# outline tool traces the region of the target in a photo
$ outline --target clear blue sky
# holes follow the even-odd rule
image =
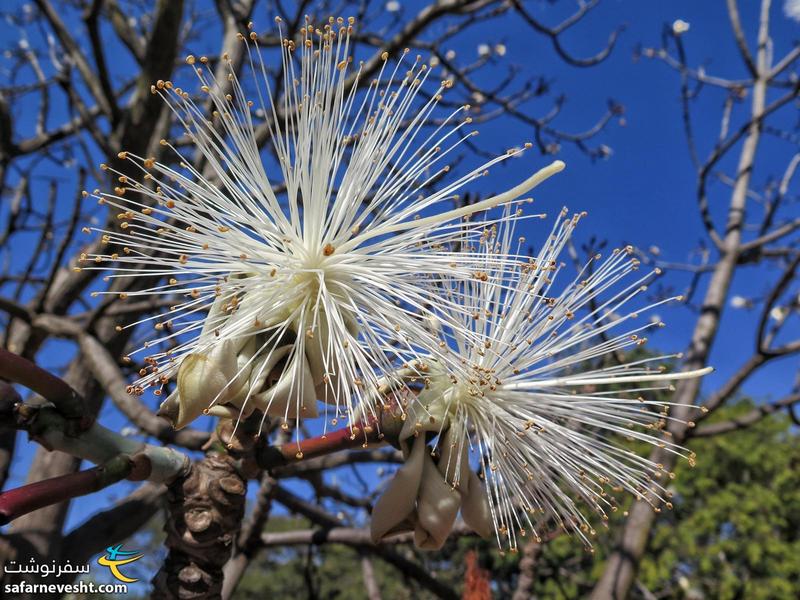
[[[680,17],[692,26],[684,38],[691,63],[705,63],[709,72],[726,77],[745,77],[727,21],[723,0],[606,0],[563,39],[565,47],[576,56],[589,56],[603,46],[610,31],[622,24],[627,25],[611,57],[599,66],[587,69],[568,66],[555,57],[549,42],[515,19],[507,18],[463,35],[453,46],[459,57],[476,56],[479,43],[504,43],[508,51],[498,62],[519,64],[527,74],[541,74],[552,80],[553,92],[567,94],[567,105],[555,125],[566,131],[580,131],[590,126],[605,111],[606,100],[612,98],[626,107],[624,127],[614,120],[595,142],[611,146],[614,154],[607,160],[594,162],[568,144],[557,157],[567,161],[568,169],[536,193],[537,209],[555,215],[562,205],[589,212],[578,238],[596,235],[614,245],[627,242],[643,248],[658,246],[664,260],[685,261],[689,252],[704,235],[696,207],[694,172],[688,157],[680,117],[678,75],[659,61],[632,60],[637,45],[658,45],[662,26]],[[711,362],[718,370],[706,383],[711,386],[717,384],[751,353],[755,316],[747,312],[727,310]],[[658,309],[668,326],[653,338],[652,346],[667,352],[684,350],[694,318],[685,308]],[[532,137],[510,120],[504,118],[482,127],[478,142],[484,150],[498,152]],[[744,390],[760,397],[781,395],[789,389],[797,360],[779,362],[749,384]],[[530,154],[498,170],[475,191],[488,192],[507,188],[550,160]],[[770,176],[778,176],[797,147],[769,140],[757,162],[754,179],[756,189]],[[702,107],[706,118],[694,122],[702,156],[708,152],[717,136],[722,95],[711,91]],[[776,56],[781,56],[799,36],[798,24],[783,17],[781,2],[775,2],[772,32]],[[76,524],[112,498],[124,495],[128,484],[121,484],[90,500],[74,503],[68,522]],[[751,271],[736,279],[733,292],[750,297],[763,293],[765,272]],[[544,2],[532,4],[532,12],[548,23],[555,23],[567,13],[572,3],[562,2],[553,7]],[[740,1],[743,23],[752,41],[755,32],[756,1]],[[723,184],[712,185],[712,203],[724,207],[729,193]],[[117,428],[124,424],[111,407],[106,407],[100,421]],[[216,47],[218,36],[210,29],[205,39],[196,41],[197,50]],[[65,358],[54,345],[44,358],[53,364],[65,364]],[[681,291],[689,278],[684,275],[669,275],[667,281]],[[533,115],[545,113],[552,97],[529,106]],[[0,25],[3,46],[18,36],[13,29]],[[16,464],[13,483],[19,483],[26,473],[22,464]],[[109,64],[129,64],[125,54],[109,56]],[[527,234],[532,241],[545,232],[544,225]],[[420,2],[403,3],[409,15]],[[260,17],[259,27],[269,27],[272,19]],[[20,453],[29,455],[25,441],[20,439]],[[71,171],[63,170],[64,181],[75,178]],[[466,164],[476,165],[480,160],[472,157]]]

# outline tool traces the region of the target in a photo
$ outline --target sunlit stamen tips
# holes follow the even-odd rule
[[[178,376],[178,389],[162,403],[163,414],[179,427],[200,414],[242,420],[256,410],[284,421],[315,416],[323,399],[326,420],[375,413],[383,401],[378,392],[407,384],[390,376],[399,363],[413,364],[423,355],[444,363],[450,354],[417,313],[440,312],[441,329],[451,331],[473,310],[481,327],[492,317],[480,306],[457,309],[459,298],[442,299],[440,284],[454,280],[497,284],[496,272],[512,271],[516,262],[493,251],[487,257],[452,251],[457,246],[477,246],[479,237],[494,237],[494,216],[475,217],[495,207],[513,202],[564,167],[559,160],[506,192],[466,207],[450,209],[460,189],[518,151],[508,152],[451,181],[447,172],[469,135],[463,106],[439,116],[441,93],[454,85],[449,78],[438,85],[424,61],[405,56],[395,65],[383,53],[372,84],[361,83],[361,66],[351,64],[350,20],[335,19],[316,29],[309,20],[293,40],[283,39],[279,50],[283,71],[280,97],[272,96],[271,76],[252,25],[240,37],[245,72],[256,78],[256,85],[244,85],[227,55],[212,69],[207,57],[185,57],[198,79],[202,102],[169,81],[159,80],[150,89],[164,99],[184,130],[189,148],[160,139],[162,150],[173,155],[163,162],[122,151],[117,158],[128,161],[124,175],[105,164],[102,168],[118,179],[116,193],[101,198],[122,217],[119,229],[101,232],[101,242],[113,244],[115,265],[106,267],[104,255],[88,255],[90,268],[108,268],[110,278],[161,278],[148,289],[132,288],[131,297],[167,301],[168,310],[130,325],[149,324],[159,337],[144,342],[147,369],[133,389],[161,390],[163,376]],[[471,331],[466,334],[487,360],[506,348]],[[494,391],[502,378],[483,374],[473,386],[476,398]],[[275,168],[267,173],[259,153],[262,133],[275,153]],[[413,374],[429,392],[435,390],[437,380],[420,363]],[[202,173],[192,159],[201,157]],[[444,427],[437,414],[434,427]]]
[[[442,224],[463,217],[482,212],[513,201],[537,186],[553,175],[563,170],[566,166],[563,161],[558,160],[543,168],[521,183],[507,191],[479,202],[425,218],[416,219],[412,222],[399,223],[382,227],[374,228],[352,239],[345,246],[348,250],[361,244],[370,239],[387,234],[400,232],[433,224]]]
[[[464,252],[486,264],[468,278],[449,282],[442,295],[451,313],[446,321],[457,325],[437,330],[453,353],[444,353],[436,362],[419,397],[429,413],[445,424],[445,430],[460,436],[462,446],[474,445],[481,456],[498,543],[513,550],[522,531],[538,527],[531,515],[550,514],[564,530],[577,532],[587,541],[594,533],[574,498],[597,511],[605,521],[611,492],[629,492],[656,508],[670,496],[659,480],[675,477],[662,466],[617,445],[620,441],[643,442],[695,461],[686,450],[674,444],[666,427],[674,418],[667,400],[653,399],[648,392],[673,390],[672,382],[705,376],[712,368],[673,373],[664,373],[663,359],[681,357],[644,357],[617,366],[603,366],[605,356],[639,346],[647,340],[642,334],[661,323],[634,324],[639,314],[673,299],[665,299],[636,312],[625,311],[623,307],[644,292],[653,273],[637,276],[632,246],[615,251],[601,263],[597,255],[559,290],[556,282],[564,279],[565,264],[558,259],[578,221],[565,210],[534,258],[512,261],[513,270],[495,261],[497,256],[510,256],[514,236],[512,224],[482,229],[480,245],[463,244]],[[694,421],[680,421],[691,427]]]

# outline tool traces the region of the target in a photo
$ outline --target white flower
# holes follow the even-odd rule
[[[477,51],[478,55],[482,57],[487,55],[490,54],[491,50],[490,46],[486,43],[482,43],[477,46]]]
[[[400,436],[405,462],[374,506],[370,525],[372,539],[377,543],[390,535],[413,530],[415,546],[424,549],[437,550],[443,546],[460,511],[466,524],[483,537],[490,537],[492,530],[492,520],[486,490],[482,482],[474,472],[470,470],[468,460],[454,459],[449,453],[462,447],[451,440],[452,430],[447,430],[442,437],[442,454],[435,463],[423,435],[415,436],[415,430],[411,427]],[[460,478],[455,486],[454,475],[447,470],[457,461],[461,469]],[[427,430],[435,429],[433,425],[429,425]]]
[[[737,295],[735,295],[731,298],[730,303],[731,307],[738,309],[747,308],[752,308],[752,301],[744,297]]]
[[[401,7],[400,3],[396,0],[391,0],[386,3],[385,7],[388,12],[395,12],[399,11]]]
[[[426,434],[440,432],[442,425],[434,416],[428,414],[415,400],[410,400],[403,408],[396,406],[389,416],[384,414],[382,421],[392,418],[403,423],[396,440],[406,460],[374,506],[370,526],[372,539],[376,543],[394,534],[410,531],[414,532],[414,543],[418,548],[436,550],[442,547],[448,536],[459,512],[467,525],[482,537],[490,537],[492,530],[492,516],[484,484],[470,467],[466,449],[453,438],[454,429],[445,430],[440,441],[441,454],[435,457],[427,443]]]
[[[496,44],[494,49],[495,53],[499,56],[505,56],[507,49],[505,45],[506,44],[499,43],[497,44]]]
[[[681,35],[689,31],[690,27],[689,23],[681,19],[676,19],[673,23],[672,28],[674,35]]]
[[[168,81],[158,81],[151,90],[164,98],[183,127],[187,150],[163,140],[176,162],[169,164],[123,152],[119,156],[143,173],[140,182],[120,174],[115,194],[100,194],[99,201],[119,209],[120,229],[102,232],[104,241],[116,244],[113,254],[84,257],[99,263],[113,259],[110,277],[139,278],[145,283],[127,296],[178,299],[168,311],[150,318],[160,335],[143,346],[158,349],[146,357],[141,379],[130,388],[135,393],[161,388],[177,374],[178,388],[160,410],[180,428],[202,413],[237,418],[259,408],[267,415],[290,417],[315,416],[317,398],[335,406],[331,422],[359,407],[374,413],[385,374],[418,354],[413,345],[426,337],[419,313],[442,303],[433,287],[422,283],[466,276],[474,270],[471,259],[450,250],[451,243],[479,232],[483,224],[461,222],[467,216],[514,200],[564,166],[558,161],[510,190],[468,207],[450,208],[455,192],[516,152],[507,153],[458,178],[430,189],[433,182],[445,176],[455,151],[471,134],[465,106],[451,111],[434,128],[425,128],[452,82],[442,81],[420,96],[433,72],[420,58],[389,63],[387,53],[370,83],[359,87],[362,66],[350,69],[352,22],[332,18],[323,24],[305,23],[297,40],[282,40],[283,81],[281,97],[273,94],[255,33],[239,36],[245,47],[245,63],[255,77],[254,92],[246,92],[226,55],[221,58],[229,73],[218,82],[205,57],[186,57],[201,83],[202,103]],[[278,159],[263,158],[258,143],[268,139]],[[189,156],[200,157],[201,167],[194,168]],[[269,120],[258,121],[259,109]]]
[[[780,323],[785,319],[789,312],[788,308],[784,306],[775,306],[770,310],[769,314],[770,318]]]
[[[425,385],[418,397],[421,407],[409,412],[417,444],[439,433],[437,471],[457,490],[473,491],[474,473],[469,465],[479,463],[487,483],[489,504],[499,545],[515,549],[520,535],[530,532],[538,539],[535,523],[541,514],[551,517],[564,529],[577,531],[586,542],[592,531],[578,504],[584,502],[604,516],[618,507],[610,491],[622,489],[654,505],[667,501],[670,494],[659,480],[672,476],[660,466],[619,445],[623,438],[654,445],[694,460],[688,451],[672,443],[664,430],[668,403],[650,398],[650,392],[667,388],[667,381],[700,376],[711,370],[666,374],[658,363],[670,357],[639,357],[620,365],[610,360],[613,354],[645,344],[647,330],[664,324],[638,321],[639,313],[669,300],[635,311],[629,307],[655,272],[636,276],[639,264],[630,247],[612,252],[604,261],[598,254],[575,276],[569,275],[558,257],[582,215],[568,218],[564,212],[534,258],[520,257],[512,274],[496,272],[497,256],[508,256],[523,245],[513,239],[513,227],[506,223],[486,231],[477,248],[465,248],[485,263],[470,281],[455,281],[443,293],[453,307],[452,320],[461,322],[456,328],[442,322],[440,335],[445,351],[421,368]],[[380,518],[383,529],[389,520],[379,501],[372,518]],[[407,486],[409,496],[416,493],[411,484]],[[401,505],[395,496],[390,506]]]

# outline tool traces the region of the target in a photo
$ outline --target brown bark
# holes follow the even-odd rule
[[[169,513],[165,528],[167,535],[166,543],[169,553],[163,565],[153,580],[154,588],[152,598],[163,599],[221,598],[224,565],[229,559],[232,545],[239,531],[244,514],[247,482],[238,471],[233,457],[220,449],[211,451],[200,461],[193,464],[187,475],[169,486],[167,496]]]
[[[224,577],[222,597],[227,600],[232,596],[250,564],[262,548],[261,541],[261,534],[269,518],[272,502],[272,495],[276,481],[272,477],[265,473],[262,478],[252,513],[243,526],[233,555],[224,567]]]

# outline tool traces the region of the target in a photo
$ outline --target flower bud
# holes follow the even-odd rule
[[[162,403],[158,414],[169,419],[175,429],[181,429],[197,418],[212,404],[223,404],[238,394],[245,383],[249,374],[246,368],[243,372],[239,367],[234,342],[226,341],[214,347],[208,353],[194,353],[184,357],[179,368],[177,378],[177,390]]]

